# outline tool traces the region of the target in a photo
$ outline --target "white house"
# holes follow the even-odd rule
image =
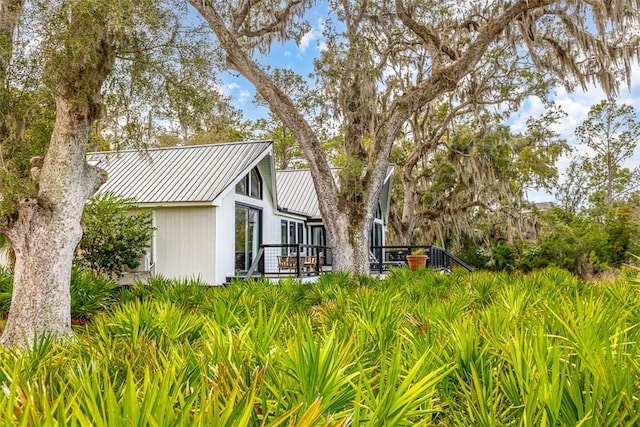
[[[153,222],[155,229],[149,252],[134,275],[159,274],[171,278],[199,276],[203,281],[212,284],[223,284],[228,277],[247,271],[262,244],[302,244],[327,245],[310,172],[304,170],[274,171],[273,144],[269,141],[246,142],[111,152],[89,153],[88,161],[105,169],[110,176],[99,192],[112,192],[120,196],[134,199],[138,206],[153,208]],[[372,244],[383,244],[386,219],[388,214],[391,170],[390,168],[374,229]]]

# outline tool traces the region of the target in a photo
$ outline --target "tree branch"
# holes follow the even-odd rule
[[[270,107],[282,120],[285,125],[294,132],[309,162],[309,168],[313,177],[317,192],[322,193],[326,196],[319,199],[323,213],[336,208],[337,199],[338,188],[333,178],[330,166],[314,131],[301,114],[288,96],[277,86],[272,78],[262,70],[258,66],[247,54],[240,45],[237,39],[237,35],[227,29],[221,16],[210,1],[189,0],[190,4],[204,17],[218,37],[219,42],[227,53],[227,61],[230,66],[251,81],[260,95],[268,102]]]
[[[236,31],[238,35],[251,38],[260,37],[275,32],[290,15],[293,8],[303,3],[303,0],[289,0],[286,5],[285,8],[274,14],[273,21],[263,27],[252,30],[247,28],[241,31],[239,27]],[[252,4],[259,4],[258,0]],[[246,14],[242,21],[246,20]],[[234,21],[234,27],[235,25],[235,19]]]
[[[450,60],[456,60],[459,56],[457,51],[440,39],[432,29],[425,25],[423,25],[414,20],[405,8],[401,0],[395,0],[396,12],[401,21],[422,40],[425,44],[431,48],[430,50],[434,56],[434,59],[444,54],[447,55]]]

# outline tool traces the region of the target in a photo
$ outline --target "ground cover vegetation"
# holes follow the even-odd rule
[[[323,275],[313,286],[286,279],[276,285],[265,282],[235,283],[225,288],[200,287],[197,280],[174,281],[157,278],[122,291],[108,310],[96,309],[89,324],[74,327],[76,341],[61,344],[41,337],[26,351],[3,349],[0,355],[0,417],[4,425],[143,426],[217,425],[221,426],[332,425],[403,426],[418,425],[593,425],[604,426],[637,425],[640,414],[640,367],[638,353],[640,334],[640,295],[631,275],[609,282],[586,282],[560,269],[548,269],[529,274],[484,273],[443,275],[437,272],[396,269],[385,279],[351,276],[341,273]]]

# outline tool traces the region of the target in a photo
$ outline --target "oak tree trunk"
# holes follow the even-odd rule
[[[367,275],[370,273],[369,242],[370,230],[373,220],[367,221],[363,218],[359,218],[354,221],[354,215],[350,214],[335,209],[330,213],[331,219],[324,221],[328,237],[332,247],[332,267],[334,271],[349,271],[358,275]]]
[[[94,117],[93,108],[79,109],[77,105],[61,95],[57,100],[56,121],[49,148],[41,166],[35,161],[31,172],[40,184],[37,198],[27,198],[21,202],[18,219],[8,234],[16,257],[12,303],[6,326],[1,339],[2,343],[10,346],[19,345],[23,346],[41,335],[53,335],[57,337],[67,337],[71,335],[70,312],[70,276],[75,249],[82,235],[80,221],[85,201],[106,179],[106,174],[101,170],[87,164],[85,158],[91,123]]]
[[[17,220],[4,232],[15,252],[15,263],[12,301],[8,319],[0,341],[7,346],[27,346],[40,337],[49,335],[58,338],[71,336],[70,291],[70,276],[75,249],[82,235],[80,221],[85,202],[106,180],[106,172],[88,164],[85,159],[92,124],[99,116],[102,86],[115,61],[115,50],[112,37],[108,30],[108,22],[99,18],[87,4],[76,3],[70,10],[67,36],[72,38],[79,34],[82,39],[64,44],[49,58],[50,82],[56,101],[56,121],[45,156],[32,159],[30,173],[37,186],[35,197],[29,196],[20,201],[17,211]]]

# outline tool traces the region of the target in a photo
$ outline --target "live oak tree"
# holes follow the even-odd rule
[[[178,19],[174,16],[175,21],[164,37],[120,52],[111,74],[104,86],[103,115],[96,123],[97,132],[108,149],[143,148],[155,146],[191,145],[243,139],[249,132],[240,112],[230,105],[228,96],[223,94],[217,78],[218,57],[215,46],[211,46],[209,32],[204,32],[189,19]],[[186,8],[184,2],[181,7]]]
[[[69,281],[73,252],[81,234],[79,222],[84,202],[102,183],[105,177],[99,170],[86,164],[84,157],[90,126],[99,111],[99,90],[115,59],[115,52],[103,17],[85,3],[79,3],[59,17],[63,28],[48,40],[59,47],[50,51],[50,58],[44,75],[56,101],[56,120],[45,156],[32,159],[30,174],[35,184],[34,192],[18,199],[15,214],[4,218],[2,232],[8,239],[15,253],[14,286],[11,309],[1,341],[7,345],[23,344],[44,333],[65,336],[70,335],[70,310]],[[9,61],[12,52],[8,51],[5,60]],[[60,63],[65,63],[66,68],[59,68]]]
[[[549,130],[550,125],[563,116],[553,110],[539,118],[529,120],[527,130],[521,134],[514,134],[507,126],[501,125],[498,118],[486,119],[480,124],[477,120],[459,121],[450,127],[439,146],[422,159],[414,169],[413,193],[418,202],[415,206],[413,237],[440,244],[448,243],[458,248],[462,239],[470,239],[482,244],[487,239],[498,235],[510,242],[519,237],[525,238],[532,232],[530,219],[524,213],[531,208],[526,202],[525,191],[528,187],[552,188],[558,173],[554,162],[567,148],[566,142],[558,139],[556,134]],[[396,235],[406,231],[402,226],[399,208],[394,206],[390,221]],[[396,194],[401,202],[406,195]],[[402,218],[412,216],[402,211]],[[409,157],[415,152],[409,151]]]
[[[9,241],[15,253],[14,282],[11,308],[1,340],[6,345],[25,346],[35,338],[45,335],[59,337],[71,336],[69,283],[73,255],[81,235],[80,218],[86,200],[106,179],[105,172],[85,162],[85,155],[93,125],[101,111],[101,89],[122,52],[143,51],[148,47],[161,45],[169,37],[173,13],[168,8],[161,12],[156,2],[142,0],[116,3],[88,0],[70,2],[32,2],[27,12],[37,25],[27,25],[24,30],[31,46],[27,52],[34,56],[42,67],[29,74],[38,77],[41,86],[55,102],[55,116],[53,128],[42,148],[42,156],[32,157],[28,165],[8,171],[14,174],[15,180],[25,184],[8,195],[2,187],[3,204],[0,231]],[[4,1],[0,10],[0,26],[5,26],[0,62],[3,66],[3,90],[9,94],[20,87],[8,77],[13,65],[22,57],[12,58],[16,50],[6,41],[15,39],[7,28],[17,29],[24,3],[17,1]],[[2,123],[10,131],[3,133],[2,148],[6,147],[7,139],[12,139],[15,147],[24,148],[19,133],[12,131],[10,117],[16,110],[8,108],[3,111]]]
[[[455,90],[438,98],[411,114],[404,132],[395,144],[391,159],[397,166],[397,177],[390,215],[390,223],[394,230],[395,243],[405,245],[418,240],[442,244],[442,236],[453,235],[458,239],[473,232],[478,217],[470,212],[516,208],[523,202],[522,187],[513,186],[513,177],[500,164],[510,165],[515,162],[490,162],[497,158],[489,151],[515,151],[515,138],[498,125],[529,96],[537,96],[548,104],[548,90],[554,82],[549,75],[536,71],[526,56],[505,48],[505,40],[497,43],[485,53],[472,72],[459,82]],[[467,152],[446,154],[442,151],[455,151],[452,137],[461,135],[462,128],[471,140],[466,142]],[[422,75],[398,81],[401,88],[412,87]],[[529,137],[528,153],[538,153],[533,140]],[[420,232],[414,236],[415,226],[433,233]],[[491,140],[497,146],[488,151]],[[446,165],[437,165],[436,161],[444,161]],[[552,155],[554,150],[544,150]],[[486,150],[478,150],[481,145]],[[478,141],[474,148],[474,139]]]
[[[487,51],[503,40],[506,49],[526,53],[539,70],[552,73],[568,84],[598,83],[609,93],[617,89],[617,70],[629,75],[630,59],[638,57],[638,41],[632,30],[638,22],[638,0],[599,2],[536,0],[499,1],[489,3],[440,1],[430,2],[379,1],[369,2],[338,0],[329,2],[330,16],[324,30],[326,48],[316,65],[316,83],[331,101],[335,119],[343,129],[343,149],[352,167],[335,179],[317,133],[259,60],[259,53],[265,53],[274,40],[299,39],[306,30],[305,12],[314,3],[306,0],[273,1],[269,0],[189,0],[209,24],[226,54],[227,65],[248,79],[272,110],[295,135],[308,161],[329,239],[334,247],[334,269],[368,273],[368,246],[369,234],[388,165],[391,148],[412,114],[426,104],[455,89],[461,80],[475,69]],[[412,86],[399,91],[396,81],[402,73],[423,76]],[[428,58],[425,62],[410,61],[415,56]],[[402,66],[394,67],[399,57],[403,59]]]
[[[495,126],[520,104],[525,97],[535,95],[546,101],[549,87],[552,82],[546,75],[533,71],[527,58],[513,53],[497,44],[477,65],[475,70],[464,78],[454,91],[425,105],[410,116],[404,133],[395,144],[392,154],[392,160],[397,166],[400,185],[396,185],[390,215],[396,244],[411,244],[418,215],[419,226],[424,229],[435,229],[429,222],[446,223],[467,234],[473,220],[457,221],[469,217],[468,211],[495,204],[499,198],[502,206],[507,198],[517,202],[522,201],[522,196],[513,197],[513,186],[505,179],[499,178],[507,175],[507,171],[496,170],[495,165],[486,164],[482,168],[482,153],[467,153],[463,161],[448,159],[444,168],[440,168],[436,161],[443,161],[442,150],[452,150],[451,136],[456,134],[456,127],[465,126],[473,139],[487,141],[491,140],[489,134],[497,135],[505,133],[492,131]],[[444,178],[453,184],[454,178],[460,181],[457,189],[438,186],[438,194],[431,194],[425,198],[425,190],[438,180],[438,170],[450,176]],[[507,144],[516,138],[492,138],[496,144]],[[402,87],[415,85],[414,80],[399,81]],[[444,171],[447,167],[455,169],[455,174],[451,176],[452,170]],[[434,238],[421,233],[420,238]]]

